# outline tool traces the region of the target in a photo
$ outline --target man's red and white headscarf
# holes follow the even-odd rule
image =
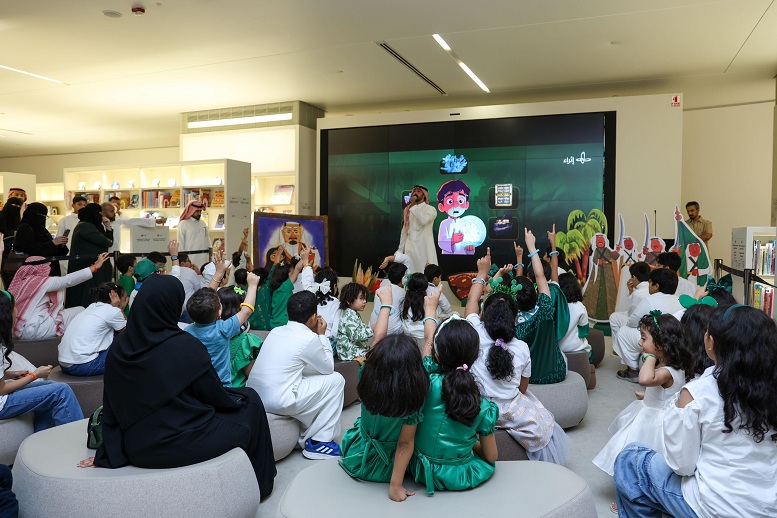
[[[17,316],[14,326],[14,335],[18,337],[30,316],[28,312],[35,309],[30,307],[36,296],[49,278],[51,267],[49,261],[38,264],[26,264],[32,262],[44,261],[44,257],[36,256],[30,256],[18,270],[8,288],[9,292],[13,294],[17,311]],[[56,290],[48,293],[50,301],[49,313],[57,322],[57,333],[60,337],[63,333],[62,321],[57,319],[60,293]]]
[[[404,210],[404,228],[406,235],[409,231],[409,221],[411,204],[408,203]],[[429,193],[427,188],[421,185],[415,185],[412,190],[419,189],[423,192],[424,198],[424,202],[427,203],[429,202]]]
[[[180,221],[183,221],[192,217],[194,213],[198,210],[204,210],[205,206],[202,202],[195,200],[188,203],[181,215]]]

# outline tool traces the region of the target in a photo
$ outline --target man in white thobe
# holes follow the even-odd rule
[[[211,246],[211,240],[209,234],[207,223],[201,220],[201,215],[205,205],[198,201],[192,201],[187,205],[182,214],[178,226],[178,240],[180,251],[188,252],[196,250],[208,250]],[[209,259],[209,254],[205,252],[206,253],[188,254],[191,262],[198,265],[205,264]]]
[[[309,454],[316,445],[326,444],[339,451],[334,442],[340,431],[339,421],[343,405],[345,380],[339,373],[335,372],[332,347],[325,335],[327,324],[317,313],[317,300],[315,295],[307,290],[291,295],[287,305],[289,321],[286,325],[273,329],[265,340],[245,385],[256,390],[263,402],[267,412],[289,416],[301,422],[302,431],[298,441],[305,457],[314,459],[327,458]]]
[[[426,264],[438,264],[437,253],[433,230],[433,225],[437,215],[437,209],[428,204],[429,198],[428,190],[424,186],[416,185],[411,192],[410,202],[404,210],[404,221],[397,253],[402,253],[409,256],[408,273],[423,273]]]

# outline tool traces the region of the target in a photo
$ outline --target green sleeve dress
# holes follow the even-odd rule
[[[558,345],[559,328],[563,328],[566,332],[569,319],[568,305],[559,287],[551,282],[550,288],[553,298],[545,294],[539,294],[537,302],[537,306],[530,312],[520,312],[516,325],[516,338],[525,341],[529,346],[532,365],[532,374],[529,383],[538,384],[552,384],[564,381],[567,374],[567,368],[564,356]]]
[[[286,279],[279,288],[272,292],[271,301],[271,328],[274,328],[282,326],[288,323],[287,303],[293,292],[293,284],[290,279]]]
[[[230,340],[230,366],[233,388],[242,388],[246,386],[247,377],[243,371],[245,367],[255,360],[263,343],[261,339],[257,336],[248,332],[242,332]]]
[[[252,330],[271,330],[271,293],[269,287],[269,282],[265,282],[257,292],[255,303],[255,310],[249,318],[249,325]]]
[[[435,490],[461,490],[473,488],[486,481],[493,474],[495,467],[479,457],[472,450],[479,437],[493,434],[499,414],[498,405],[482,397],[480,411],[473,424],[468,426],[450,419],[447,415],[442,397],[442,385],[444,376],[439,367],[432,357],[425,357],[423,366],[430,375],[430,386],[422,412],[423,420],[418,426],[415,438],[415,451],[408,467],[417,483],[425,484],[428,493],[433,494]]]
[[[408,416],[401,418],[393,418],[372,414],[361,404],[361,416],[357,418],[352,428],[345,432],[340,446],[342,458],[339,462],[340,466],[353,478],[374,482],[388,483],[391,479],[397,443],[403,425],[416,425],[421,422],[423,416],[420,410]]]

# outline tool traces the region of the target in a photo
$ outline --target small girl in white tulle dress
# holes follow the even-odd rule
[[[634,442],[644,443],[663,455],[665,451],[663,440],[663,410],[665,402],[672,400],[673,396],[681,390],[686,381],[685,371],[688,367],[690,357],[685,351],[681,323],[671,315],[665,315],[656,310],[641,319],[639,325],[641,335],[640,344],[644,352],[642,358],[643,364],[639,372],[639,384],[647,388],[643,392],[636,392],[637,400],[628,405],[614,420],[608,429],[613,436],[593,460],[594,464],[612,476],[616,457],[627,444]]]

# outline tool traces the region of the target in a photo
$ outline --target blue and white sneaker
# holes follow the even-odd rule
[[[312,439],[308,439],[305,444],[305,447],[302,452],[304,457],[314,460],[322,460],[336,458],[340,458],[340,450],[339,445],[335,442],[313,442]]]

